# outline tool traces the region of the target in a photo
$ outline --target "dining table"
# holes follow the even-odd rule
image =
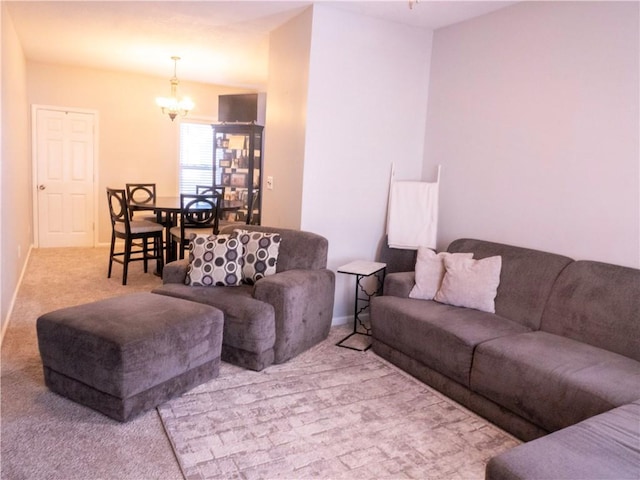
[[[178,225],[178,221],[181,210],[181,197],[179,196],[158,196],[151,201],[143,203],[130,202],[129,207],[132,211],[151,210],[156,214],[156,222],[164,226],[166,243],[165,254],[165,264],[177,259],[177,252],[173,251],[170,232],[171,228]],[[232,212],[237,211],[243,207],[243,200],[237,200],[223,199],[219,208],[220,212]],[[156,268],[156,273],[161,275],[159,268]]]

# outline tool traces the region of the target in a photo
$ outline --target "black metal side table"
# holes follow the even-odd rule
[[[355,335],[371,336],[371,327],[360,317],[362,313],[369,309],[371,297],[378,295],[382,295],[383,291],[384,280],[386,272],[386,264],[377,262],[365,261],[354,261],[342,266],[338,268],[338,273],[344,273],[356,276],[356,283],[354,307],[354,325],[353,332],[348,335],[335,345],[359,351],[366,351],[371,347],[371,343],[363,349],[350,346],[343,343]],[[375,288],[373,292],[369,293],[363,284],[363,280],[373,276],[375,279]]]

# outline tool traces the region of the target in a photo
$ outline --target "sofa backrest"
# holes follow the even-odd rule
[[[475,260],[497,255],[502,256],[502,266],[499,285],[495,301],[496,314],[520,323],[533,330],[538,330],[545,305],[549,297],[553,284],[560,273],[573,260],[564,256],[531,249],[474,239],[457,239],[449,245],[448,251],[453,253],[472,252]]]
[[[621,266],[591,261],[576,261],[563,270],[555,283],[542,318],[541,329],[548,332],[570,338],[615,352],[640,361],[640,270]]]
[[[272,233],[279,233],[281,238],[276,271],[279,272],[296,269],[300,269],[313,270],[326,268],[327,263],[328,241],[326,238],[314,233],[298,230],[273,227],[238,224],[226,225],[220,229],[220,233],[232,233],[234,229],[239,229]]]
[[[386,264],[386,273],[404,272],[413,271],[415,270],[416,259],[417,255],[417,249],[401,249],[389,247],[387,237],[385,236],[380,243],[378,247],[378,254],[375,260]]]

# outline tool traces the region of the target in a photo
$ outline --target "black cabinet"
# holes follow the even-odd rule
[[[223,190],[226,205],[236,205],[238,209],[230,208],[223,213],[227,216],[224,220],[235,221],[250,224],[260,224],[262,173],[263,162],[262,153],[263,127],[252,123],[213,124],[214,146],[213,183],[216,188]]]

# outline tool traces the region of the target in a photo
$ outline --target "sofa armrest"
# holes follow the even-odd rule
[[[189,263],[187,259],[184,259],[171,262],[164,266],[162,274],[163,284],[174,283],[179,283],[184,284],[186,279],[187,269]]]
[[[333,271],[326,269],[317,270],[289,270],[265,277],[256,282],[254,289],[254,298],[269,303],[274,307],[276,326],[275,363],[282,363],[313,346],[327,337],[332,323],[335,287],[335,275]]]
[[[415,272],[411,271],[412,272],[399,272],[387,274],[385,278],[384,287],[384,295],[395,296],[397,297],[408,298],[409,294],[415,283]]]

